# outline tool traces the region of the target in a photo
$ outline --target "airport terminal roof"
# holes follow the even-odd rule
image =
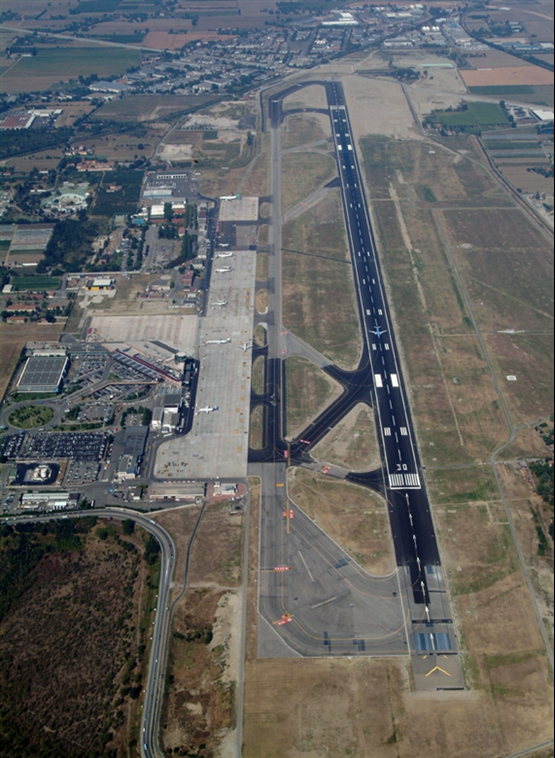
[[[17,388],[18,392],[25,393],[54,393],[58,391],[67,365],[68,360],[66,356],[58,356],[54,357],[46,356],[31,356],[27,361],[18,383]]]

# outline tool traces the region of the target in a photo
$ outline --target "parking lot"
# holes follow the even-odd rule
[[[32,435],[26,435],[26,443],[19,456],[21,459],[40,460],[66,458],[80,462],[98,462],[102,457],[106,443],[106,437],[104,433],[98,432],[64,432],[60,433],[40,433]]]

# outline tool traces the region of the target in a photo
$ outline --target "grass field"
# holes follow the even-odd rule
[[[9,94],[20,91],[35,91],[48,89],[53,84],[70,79],[77,79],[79,75],[86,76],[95,73],[100,77],[121,73],[131,67],[140,64],[140,52],[127,49],[111,48],[109,54],[96,48],[67,48],[41,49],[37,56],[30,58],[23,58],[12,68],[0,78],[3,91]]]
[[[331,157],[315,153],[296,153],[284,155],[282,161],[282,207],[284,212],[292,208],[321,186],[336,176],[336,166],[334,161]]]
[[[186,112],[194,108],[205,106],[215,101],[215,98],[207,95],[195,96],[165,95],[131,95],[119,100],[114,100],[106,103],[95,113],[94,118],[122,121],[127,122],[146,122],[165,118],[177,113]]]
[[[345,368],[355,368],[361,355],[361,336],[352,271],[350,266],[344,224],[338,191],[334,190],[321,202],[283,227],[283,258],[284,324],[296,334],[332,360]],[[313,255],[298,254],[305,252]]]
[[[55,277],[43,275],[33,275],[29,276],[14,276],[12,279],[12,284],[16,290],[25,291],[57,290],[59,288],[61,279],[59,277]]]
[[[499,105],[487,103],[464,103],[467,107],[466,110],[453,112],[441,111],[435,111],[430,118],[433,122],[440,123],[447,128],[463,127],[473,129],[480,129],[485,127],[509,124],[507,116]]]
[[[261,450],[264,446],[264,441],[263,437],[264,431],[264,410],[263,406],[257,406],[251,414],[249,428],[249,447],[254,450]]]
[[[9,415],[8,423],[13,426],[24,429],[31,429],[43,426],[51,421],[54,415],[52,409],[48,407],[42,407],[30,405],[15,410]]]
[[[295,357],[286,359],[286,383],[287,437],[292,439],[300,433],[312,419],[316,417],[331,401],[341,393],[341,387],[318,367],[303,358]]]
[[[355,407],[314,449],[313,456],[316,460],[330,464],[335,464],[353,471],[369,471],[377,467],[381,463],[373,410],[362,404]]]
[[[529,85],[491,85],[489,86],[479,86],[469,87],[469,91],[473,94],[482,95],[506,96],[507,95],[534,94],[534,88]]]

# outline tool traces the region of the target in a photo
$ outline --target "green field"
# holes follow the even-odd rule
[[[11,282],[15,289],[21,291],[23,290],[34,291],[58,289],[61,281],[59,277],[43,276],[38,275],[34,276],[17,276],[13,277]]]
[[[534,94],[534,88],[529,85],[491,85],[489,86],[481,86],[469,87],[469,91],[473,94],[482,95],[504,95],[527,94]]]
[[[89,48],[68,48],[40,49],[37,56],[21,59],[6,73],[0,77],[3,90],[8,93],[23,91],[45,90],[57,82],[89,75],[95,73],[100,77],[123,73],[129,68],[140,64],[141,56],[140,51],[113,48],[108,51],[97,47]]]
[[[461,128],[471,130],[478,130],[484,127],[505,125],[509,123],[507,116],[501,107],[497,104],[483,103],[466,103],[467,109],[459,111],[434,111],[428,120],[448,128]]]
[[[31,406],[24,406],[13,411],[9,417],[8,421],[12,426],[25,429],[37,428],[43,426],[51,421],[54,415],[52,409],[48,407]]]

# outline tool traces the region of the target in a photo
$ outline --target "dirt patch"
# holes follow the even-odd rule
[[[500,85],[547,85],[552,84],[553,78],[552,72],[537,66],[526,65],[517,67],[503,66],[498,68],[469,70],[461,70],[461,75],[467,87]]]
[[[183,585],[187,547],[201,506],[192,505],[151,514],[152,518],[170,533],[174,541],[176,549],[176,563],[173,580],[176,587],[180,592]]]
[[[321,369],[304,358],[293,357],[286,360],[286,397],[287,419],[287,439],[293,439],[335,399],[341,395],[342,387]]]
[[[250,417],[249,434],[249,447],[254,450],[260,450],[264,448],[264,407],[259,404],[252,412]]]
[[[228,587],[238,587],[241,581],[241,551],[243,536],[243,521],[241,517],[229,516],[229,501],[208,505],[193,544],[189,579],[192,587],[199,583],[211,583]]]
[[[380,463],[380,454],[373,411],[367,406],[359,403],[314,449],[314,457],[320,461],[345,467],[352,471],[369,471],[377,467]]]
[[[329,117],[323,114],[295,114],[287,117],[284,121],[281,139],[281,146],[283,150],[301,146],[307,144],[325,140],[331,137],[331,127]]]

